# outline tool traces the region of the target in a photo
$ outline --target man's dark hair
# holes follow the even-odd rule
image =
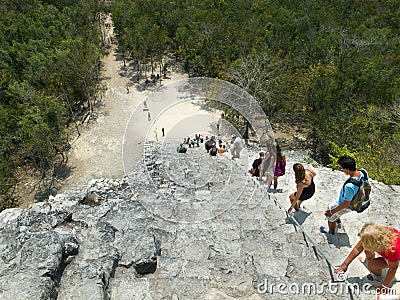
[[[353,157],[352,157],[345,155],[343,156],[342,156],[338,159],[338,163],[341,167],[345,169],[349,169],[351,171],[356,171],[356,163]]]

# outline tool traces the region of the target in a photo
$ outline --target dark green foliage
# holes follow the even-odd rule
[[[41,1],[37,0],[25,1],[10,1],[0,0],[0,137],[0,209],[16,205],[13,193],[16,182],[16,173],[18,168],[25,166],[42,174],[51,173],[56,161],[64,158],[65,147],[68,143],[65,130],[68,125],[83,108],[89,107],[99,90],[98,79],[100,52],[100,35],[98,21],[100,13],[105,7],[99,7],[102,1]]]
[[[113,0],[111,6],[121,49],[130,55],[146,60],[151,56],[149,49],[156,48],[158,54],[173,52],[183,61],[186,72],[192,76],[210,76],[229,80],[241,86],[256,98],[272,121],[286,121],[313,128],[312,137],[316,153],[325,163],[329,163],[328,155],[333,151],[331,141],[340,147],[347,145],[352,152],[357,153],[357,160],[370,170],[371,177],[393,184],[400,184],[399,176],[400,168],[397,151],[400,128],[400,35],[400,7],[396,1],[377,1],[307,0],[303,1],[239,0],[176,0],[172,1],[154,0]],[[156,32],[151,31],[152,27],[157,28]]]
[[[173,53],[183,64],[187,73],[192,76],[209,76],[229,80],[245,89],[259,102],[272,122],[290,122],[313,129],[312,136],[316,153],[325,163],[329,163],[329,154],[337,155],[345,148],[354,154],[360,166],[367,168],[372,178],[392,184],[400,184],[400,164],[398,152],[400,145],[400,9],[398,1],[288,0],[114,0],[110,1],[98,0],[22,0],[12,1],[0,0],[0,180],[1,208],[15,205],[13,194],[16,170],[22,166],[29,166],[43,174],[49,171],[58,157],[63,157],[66,144],[65,128],[85,109],[91,109],[100,89],[98,82],[102,37],[100,29],[110,3],[119,49],[125,59],[133,59],[142,73],[141,65],[159,66],[161,71],[169,68],[163,64],[163,55]]]

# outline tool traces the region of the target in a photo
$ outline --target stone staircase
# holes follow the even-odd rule
[[[134,270],[116,273],[110,284],[110,299],[281,299],[283,295],[290,299],[306,299],[312,295],[313,299],[329,299],[348,298],[347,295],[330,295],[323,283],[331,280],[329,268],[325,260],[318,256],[301,231],[295,227],[275,200],[257,181],[250,177],[247,171],[255,153],[251,151],[243,150],[241,159],[231,160],[227,153],[217,157],[208,157],[203,147],[189,148],[187,154],[180,154],[181,158],[176,158],[176,146],[158,148],[151,145],[145,153],[146,163],[151,177],[161,191],[160,197],[153,195],[153,200],[149,201],[146,194],[145,206],[157,215],[151,226],[160,242],[160,254],[157,258],[157,270],[153,273],[144,275],[139,278]],[[319,291],[306,290],[302,295],[301,287],[308,284],[314,284]],[[157,153],[162,152],[168,159],[168,165],[157,159]],[[184,196],[179,190],[178,186],[187,186]],[[140,286],[135,293],[131,285]],[[278,285],[284,287],[282,292],[278,290]],[[294,291],[291,296],[289,288]],[[185,213],[191,214],[189,219]]]
[[[334,201],[344,179],[343,174],[316,166],[316,195],[305,203],[305,211],[287,216],[288,194],[294,190],[292,163],[309,161],[306,154],[287,151],[288,163],[286,175],[280,178],[277,191],[268,191],[266,186],[249,176],[248,169],[257,154],[257,149],[244,149],[240,159],[232,160],[228,154],[210,157],[202,147],[189,149],[186,154],[177,154],[174,144],[154,144],[146,144],[143,165],[121,180],[96,180],[88,183],[88,191],[71,191],[34,205],[26,210],[8,210],[0,213],[0,247],[3,259],[0,263],[0,299],[267,299],[373,299],[374,295],[358,292],[355,287],[362,285],[361,277],[367,273],[362,264],[356,261],[349,267],[347,282],[339,282],[331,267],[342,261],[357,240],[356,236],[363,223],[369,220],[398,227],[398,212],[393,208],[398,200],[399,187],[390,187],[373,181],[373,194],[375,200],[367,212],[358,215],[350,214],[343,218],[343,225],[336,237],[330,238],[319,232],[319,226],[326,224],[323,213],[328,204]],[[41,241],[35,248],[35,241]]]
[[[359,239],[357,235],[365,223],[370,222],[391,226],[399,228],[398,213],[389,207],[394,208],[399,199],[398,193],[400,189],[398,186],[388,186],[372,180],[372,204],[366,211],[360,214],[353,212],[347,214],[341,218],[342,224],[338,226],[337,234],[333,236],[319,233],[319,227],[323,226],[327,227],[327,222],[324,216],[324,212],[327,208],[329,204],[335,203],[343,183],[347,177],[342,172],[316,166],[313,170],[316,170],[317,175],[314,180],[316,185],[316,192],[313,198],[304,202],[303,211],[294,213],[291,217],[293,222],[304,231],[308,241],[316,248],[319,255],[326,259],[330,266],[335,266],[342,262]],[[355,299],[373,299],[376,291],[366,288],[368,283],[363,277],[368,274],[367,269],[356,258],[350,266],[346,274],[346,282],[351,288],[351,297]],[[310,159],[306,157],[300,158],[297,153],[288,153],[287,175],[282,180],[283,189],[282,193],[273,194],[273,197],[279,206],[287,208],[289,205],[288,194],[295,190],[294,181],[294,174],[291,168],[295,162],[301,162],[307,167],[312,167],[313,162],[305,163]],[[400,293],[400,283],[396,281],[392,288]],[[400,271],[398,270],[396,278],[400,278]],[[293,179],[293,183],[289,182]]]

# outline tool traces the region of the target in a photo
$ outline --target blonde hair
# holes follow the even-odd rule
[[[378,225],[374,223],[366,223],[358,234],[360,238],[363,245],[364,249],[371,251],[382,253],[389,253],[394,251],[394,243],[397,237],[396,233],[393,232],[389,227],[383,226]]]

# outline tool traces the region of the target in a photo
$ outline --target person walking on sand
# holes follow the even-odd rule
[[[359,187],[352,183],[346,183],[346,181],[341,190],[337,203],[330,205],[324,214],[328,219],[328,228],[321,226],[320,228],[320,232],[323,233],[335,234],[336,224],[340,222],[340,218],[345,214],[352,211],[349,206],[354,196],[358,191]],[[342,172],[343,172],[351,178],[355,180],[360,181],[364,180],[365,174],[368,179],[368,174],[365,169],[357,170],[356,167],[356,161],[351,157],[346,155],[338,158],[338,163]]]
[[[274,171],[274,188],[276,191],[278,184],[278,177],[282,176],[285,174],[286,162],[286,158],[285,153],[284,155],[278,143],[276,146],[276,163]]]
[[[334,271],[337,274],[347,271],[349,265],[358,255],[364,251],[365,255],[365,261],[362,263],[366,266],[370,273],[366,278],[370,281],[376,281],[374,287],[383,294],[389,291],[395,277],[396,272],[398,268],[400,257],[400,232],[394,228],[386,226],[381,226],[374,223],[366,223],[358,234],[360,238],[359,242],[354,247],[343,262],[343,263],[336,267]],[[388,269],[386,276],[382,278],[382,269]]]
[[[295,173],[296,192],[289,195],[289,199],[291,204],[291,206],[288,210],[289,215],[294,208],[295,212],[300,210],[300,206],[302,202],[309,199],[314,195],[315,191],[315,184],[313,178],[317,175],[314,171],[308,168],[304,168],[304,166],[300,163],[296,163],[293,165],[294,175]]]

